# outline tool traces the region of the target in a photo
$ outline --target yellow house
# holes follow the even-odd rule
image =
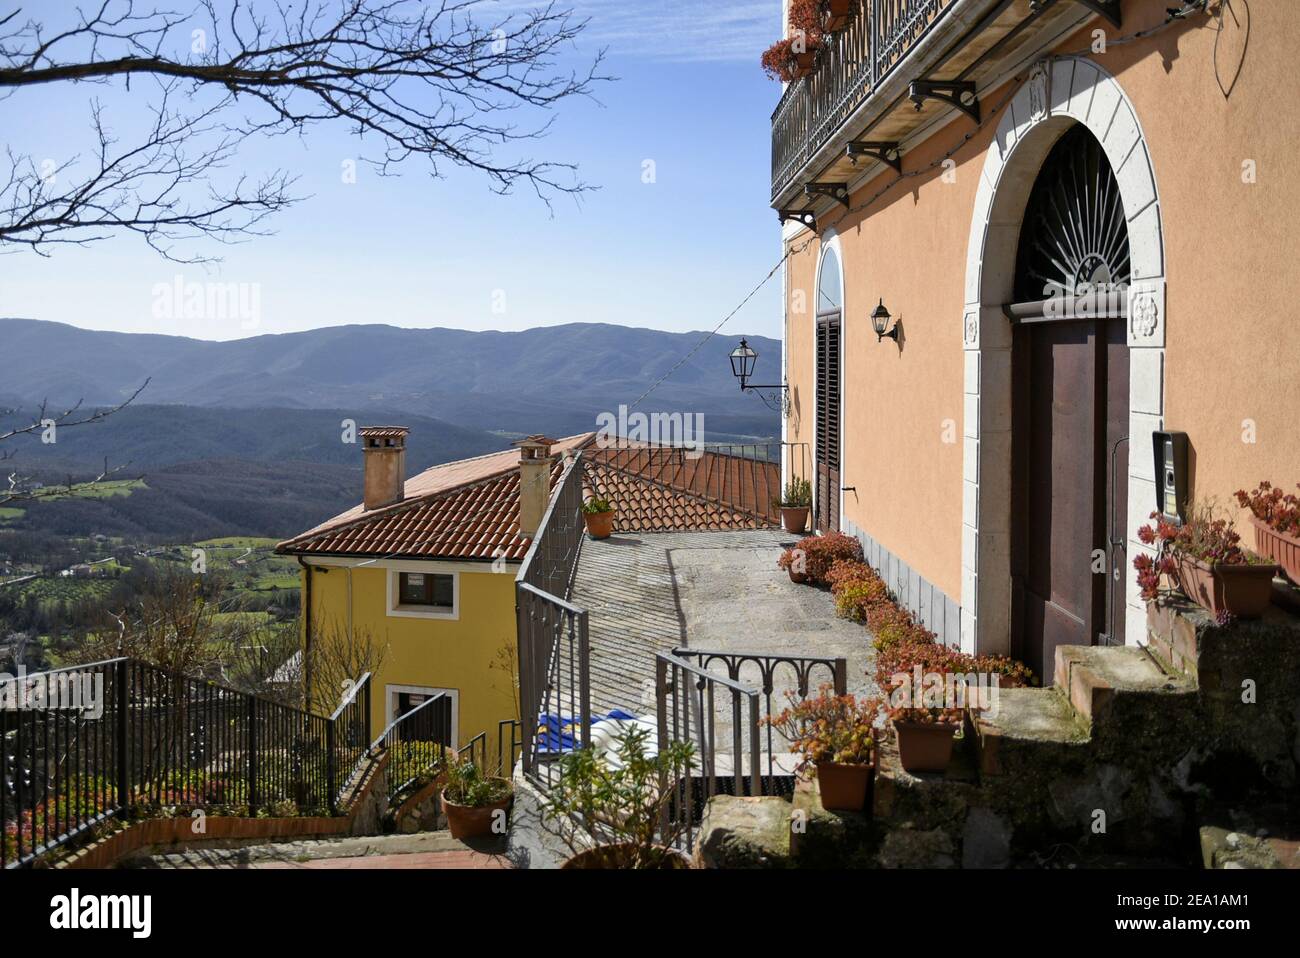
[[[360,430],[364,453],[363,503],[277,546],[278,553],[297,556],[302,567],[304,645],[326,634],[370,639],[381,658],[371,678],[371,723],[376,737],[390,721],[439,691],[451,699],[451,737],[457,746],[486,731],[490,750],[495,752],[499,722],[519,718],[514,673],[516,641],[515,576],[544,515],[553,484],[562,472],[563,457],[594,438],[589,434],[555,441],[537,435],[515,444],[521,448],[436,466],[404,481],[406,427],[370,427]]]

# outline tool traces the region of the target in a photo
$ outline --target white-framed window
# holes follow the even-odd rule
[[[387,607],[389,616],[432,618],[454,620],[459,618],[459,574],[454,572],[420,571],[389,569]]]

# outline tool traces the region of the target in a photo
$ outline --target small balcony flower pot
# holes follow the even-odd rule
[[[845,28],[848,24],[850,17],[851,0],[826,0],[825,7],[825,27],[828,32],[837,32]]]
[[[594,513],[583,513],[584,520],[588,534],[594,539],[606,539],[612,535],[615,511],[611,510],[606,512]]]
[[[513,796],[509,795],[493,803],[483,806],[471,806],[459,805],[449,801],[444,790],[441,794],[441,800],[451,837],[458,840],[469,838],[483,837],[493,834],[493,827],[499,821],[504,822],[503,813],[507,812]]]
[[[861,812],[867,805],[873,782],[875,769],[873,764],[846,764],[826,762],[818,762],[815,767],[822,806],[827,810]]]
[[[1255,529],[1256,551],[1277,563],[1290,581],[1300,586],[1300,538],[1276,530],[1253,515],[1249,518]]]
[[[786,531],[795,534],[802,534],[806,531],[810,509],[806,506],[782,506],[780,508],[782,526]]]
[[[794,54],[794,67],[793,74],[796,79],[805,77],[812,72],[816,64],[816,59],[817,55],[816,51],[811,50]]]
[[[1277,564],[1241,564],[1207,563],[1188,555],[1180,554],[1176,557],[1178,586],[1185,595],[1217,617],[1226,614],[1239,618],[1258,618],[1267,610],[1272,597],[1272,580],[1280,570]]]
[[[945,772],[950,763],[953,749],[953,740],[958,727],[955,723],[919,723],[894,721],[894,726],[898,744],[900,763],[907,772]]]
[[[619,843],[608,845],[603,845],[580,852],[569,859],[561,866],[561,870],[572,869],[578,870],[589,869],[634,869],[639,846],[632,843]],[[657,846],[652,850],[658,862],[642,866],[659,870],[682,870],[691,868],[691,861],[679,851],[662,846]]]

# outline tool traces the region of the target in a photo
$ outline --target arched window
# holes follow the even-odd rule
[[[841,310],[841,274],[838,254],[834,247],[829,247],[825,250],[820,267],[816,310],[818,314]]]

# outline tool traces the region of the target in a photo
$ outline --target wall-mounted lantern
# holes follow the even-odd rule
[[[871,318],[873,328],[878,337],[878,343],[887,337],[892,338],[897,344],[899,335],[899,328],[897,323],[887,331],[891,317],[888,310],[883,304],[883,298],[881,298],[878,306],[872,311]]]
[[[774,389],[787,390],[786,384],[776,385],[759,385],[751,384],[747,381],[752,376],[758,355],[743,337],[739,344],[730,354],[730,360],[733,374],[739,381],[741,390]]]

